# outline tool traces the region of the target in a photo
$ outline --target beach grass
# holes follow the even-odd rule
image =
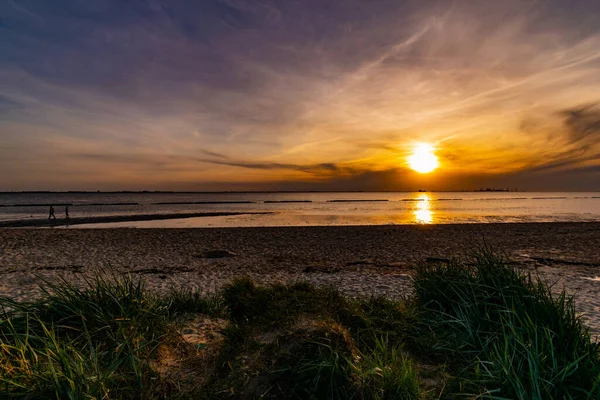
[[[0,397],[22,399],[134,399],[288,398],[293,399],[424,399],[455,398],[528,399],[583,399],[600,397],[600,350],[577,314],[571,297],[553,290],[548,282],[515,269],[493,251],[483,248],[462,261],[418,264],[413,278],[414,293],[403,299],[346,297],[333,287],[317,287],[304,283],[261,286],[246,278],[237,278],[215,295],[183,289],[160,295],[148,289],[140,278],[102,270],[82,288],[64,280],[45,284],[43,299],[22,304],[1,298],[0,331]]]
[[[414,278],[415,296],[421,324],[425,327],[421,332],[429,334],[429,338],[419,337],[416,342],[429,341],[430,355],[440,357],[453,367],[459,378],[454,382],[478,396],[483,391],[487,397],[529,399],[598,398],[600,394],[600,347],[592,339],[588,330],[582,323],[575,310],[573,299],[562,292],[553,295],[552,285],[539,277],[534,277],[509,266],[506,261],[487,248],[473,254],[469,262],[434,265],[421,265]]]

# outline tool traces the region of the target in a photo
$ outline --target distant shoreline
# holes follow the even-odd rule
[[[474,190],[418,190],[388,191],[338,190],[322,190],[307,191],[303,190],[297,191],[143,191],[131,191],[127,190],[117,191],[0,191],[0,195],[11,194],[271,194],[294,193],[600,193],[598,190],[575,191],[537,190],[482,190],[478,189]]]

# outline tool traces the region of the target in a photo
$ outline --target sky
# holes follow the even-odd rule
[[[430,0],[70,0],[3,0],[0,4],[0,190],[172,190],[195,191],[246,190],[456,190],[490,187],[529,190],[600,191],[600,1],[594,0]],[[441,166],[427,175],[409,169],[407,159],[419,142],[433,145]]]

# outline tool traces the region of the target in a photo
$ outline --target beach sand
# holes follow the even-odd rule
[[[400,296],[411,292],[410,277],[416,261],[454,258],[485,242],[521,268],[541,273],[547,279],[556,283],[555,290],[564,288],[576,297],[577,307],[595,334],[600,335],[600,223],[517,223],[513,224],[480,224],[446,225],[244,228],[167,229],[0,229],[0,296],[8,296],[16,300],[32,299],[40,294],[38,286],[43,280],[54,280],[61,276],[70,281],[82,283],[84,278],[103,268],[109,267],[119,272],[127,272],[144,277],[150,287],[161,290],[184,286],[213,292],[236,276],[249,276],[262,283],[304,280],[317,284],[331,284],[350,295],[375,295]]]
[[[183,213],[150,214],[113,215],[80,217],[64,219],[64,218],[51,219],[45,218],[23,219],[0,221],[0,228],[44,227],[66,227],[78,225],[131,222],[140,221],[174,220],[197,218],[209,218],[230,216],[251,215],[264,215],[273,214],[270,212],[226,212],[205,212]]]

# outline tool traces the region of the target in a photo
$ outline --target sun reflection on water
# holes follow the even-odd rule
[[[433,223],[433,213],[431,210],[429,197],[426,195],[421,195],[416,199],[417,207],[414,212],[415,218],[417,223],[424,224],[429,224]]]

